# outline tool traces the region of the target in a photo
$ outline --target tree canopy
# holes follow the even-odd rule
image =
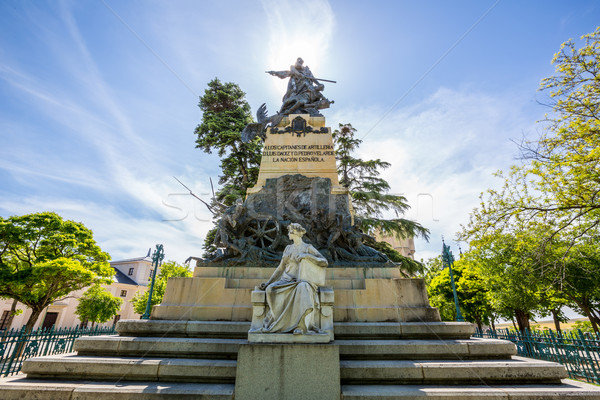
[[[104,288],[97,284],[91,287],[82,295],[76,308],[76,313],[79,317],[81,321],[87,320],[92,322],[92,327],[97,323],[103,323],[109,320],[119,312],[123,301],[121,298],[114,296]]]
[[[598,332],[600,325],[600,301],[597,278],[600,274],[600,200],[600,27],[595,32],[582,36],[582,43],[579,49],[573,40],[568,40],[554,57],[555,73],[541,82],[540,91],[547,96],[543,103],[551,109],[541,123],[543,130],[537,138],[524,140],[520,145],[522,155],[520,163],[513,166],[507,174],[497,173],[504,181],[501,190],[489,190],[481,196],[481,205],[471,213],[470,223],[459,234],[460,239],[470,242],[471,252],[489,275],[490,282],[495,282],[494,299],[516,315],[522,330],[529,315],[552,313],[556,321],[561,318],[560,308],[566,304],[585,314],[590,320],[593,328]]]
[[[99,282],[109,282],[114,273],[108,262],[110,256],[101,250],[94,240],[92,231],[80,223],[66,220],[51,211],[20,216],[15,216],[4,219],[0,217],[0,296],[15,299],[32,309],[32,313],[26,325],[26,330],[31,330],[45,307],[58,300],[67,297],[71,292]]]
[[[222,83],[217,77],[210,82],[204,94],[200,99],[199,106],[203,113],[202,122],[195,129],[197,147],[208,153],[216,150],[221,160],[221,169],[222,173],[219,177],[219,184],[223,185],[216,195],[218,200],[228,206],[233,204],[239,198],[244,198],[247,189],[255,184],[258,176],[261,156],[262,142],[258,137],[248,143],[244,143],[241,139],[241,132],[248,123],[252,122],[251,109],[245,98],[245,94],[236,83]]]
[[[506,181],[500,191],[489,190],[479,211],[470,225],[469,230],[480,230],[499,224],[511,224],[515,219],[535,225],[541,222],[550,226],[542,246],[554,236],[559,234],[571,244],[563,249],[568,252],[572,247],[597,232],[600,221],[600,84],[600,27],[595,32],[582,36],[584,44],[579,50],[572,39],[564,43],[552,61],[556,69],[555,75],[541,81],[540,90],[547,96],[547,105],[551,111],[542,122],[544,129],[540,136],[533,140],[525,140],[521,145],[523,163],[512,167],[507,175],[499,174]]]
[[[460,307],[465,320],[477,324],[480,330],[484,324],[493,325],[494,321],[493,309],[491,303],[492,295],[487,282],[476,264],[462,258],[453,263],[453,274]],[[443,267],[440,257],[429,261],[427,267],[427,278],[426,278],[428,293],[431,305],[439,309],[442,320],[451,321],[456,320],[456,311],[450,278],[449,269]]]

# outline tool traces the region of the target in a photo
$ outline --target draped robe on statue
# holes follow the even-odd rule
[[[293,332],[300,324],[304,317],[305,326],[308,330],[318,331],[318,327],[314,320],[320,305],[317,291],[319,286],[325,284],[325,268],[316,264],[312,257],[306,257],[309,255],[322,262],[327,260],[311,245],[304,242],[298,245],[292,244],[285,248],[280,266],[285,267],[278,280],[268,285],[266,289],[266,298],[270,309],[265,319],[262,331],[272,333],[284,333]]]

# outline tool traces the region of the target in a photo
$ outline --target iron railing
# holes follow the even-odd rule
[[[81,336],[87,336],[110,335],[116,333],[114,326],[109,327],[81,328],[38,329],[27,333],[24,328],[7,330],[0,333],[0,376],[6,376],[15,374],[20,372],[23,361],[32,357],[67,353],[72,352],[73,346],[75,339]]]
[[[600,384],[600,335],[592,333],[585,333],[580,330],[573,330],[561,332],[556,332],[551,330],[522,332],[508,329],[493,330],[489,329],[482,331],[476,330],[475,337],[504,339],[516,344],[518,355],[531,358],[556,362],[564,365],[570,378]]]

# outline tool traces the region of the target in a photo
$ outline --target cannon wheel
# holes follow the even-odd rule
[[[281,231],[279,223],[275,217],[268,215],[263,217],[260,217],[250,220],[246,227],[243,236],[252,238],[257,247],[273,250],[277,247],[281,238]]]

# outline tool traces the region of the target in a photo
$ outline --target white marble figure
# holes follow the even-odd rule
[[[285,248],[281,262],[268,281],[261,284],[260,289],[266,291],[266,299],[269,307],[269,311],[264,319],[262,333],[288,333],[299,334],[324,333],[319,328],[316,320],[320,307],[318,292],[318,287],[325,284],[325,270],[328,263],[325,257],[321,254],[310,244],[303,242],[302,237],[307,231],[299,224],[291,223],[288,228],[288,234],[293,243]]]

